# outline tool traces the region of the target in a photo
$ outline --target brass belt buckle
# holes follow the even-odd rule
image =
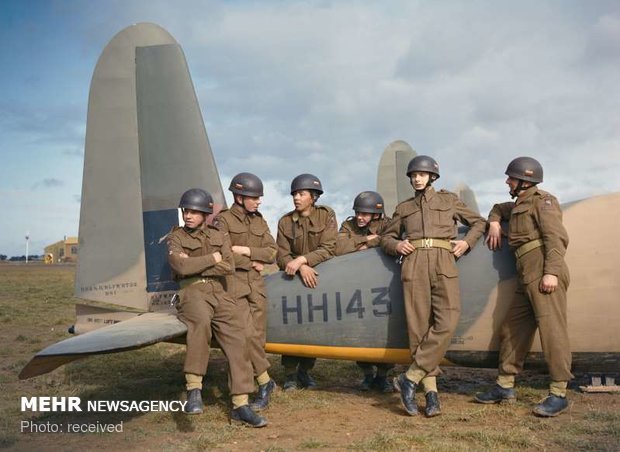
[[[432,248],[433,244],[433,239],[431,238],[423,238],[423,247],[426,248]]]

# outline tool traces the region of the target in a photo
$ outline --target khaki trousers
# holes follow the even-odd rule
[[[570,372],[572,360],[569,343],[567,323],[567,300],[566,293],[569,282],[567,272],[558,278],[559,282],[557,289],[552,294],[544,294],[539,291],[539,285],[542,278],[538,278],[525,285],[519,283],[500,331],[500,360],[499,375],[516,375],[522,371],[525,359],[531,348],[537,327],[541,340],[541,345],[552,381],[567,381],[574,377]]]
[[[237,302],[244,313],[246,328],[246,333],[249,357],[250,361],[251,361],[255,376],[259,376],[269,369],[270,363],[267,358],[264,347],[264,327],[262,335],[258,329],[256,323],[256,317],[253,317],[252,312],[252,305],[248,299],[245,297],[237,300]]]
[[[254,385],[252,367],[249,357],[246,336],[247,317],[248,313],[246,308],[231,299],[224,291],[218,283],[208,282],[191,285],[180,291],[180,302],[177,306],[178,318],[188,327],[187,338],[187,349],[184,367],[184,372],[200,375],[206,374],[209,359],[210,343],[213,334],[229,362],[229,386],[231,395],[246,394],[254,392]]]
[[[267,311],[266,294],[264,286],[259,289],[252,287],[252,292],[247,297],[248,303],[253,325],[260,340],[262,347],[264,347],[266,342],[266,333]]]
[[[440,372],[439,365],[450,345],[452,337],[457,327],[460,316],[460,292],[458,276],[453,276],[455,272],[454,268],[442,269],[438,259],[438,250],[433,249],[427,250],[415,250],[405,261],[402,270],[403,291],[410,349],[413,360],[420,368],[427,372],[427,376],[437,376]],[[447,272],[450,276],[442,274]]]

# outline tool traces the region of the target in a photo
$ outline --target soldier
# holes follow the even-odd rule
[[[474,400],[480,403],[512,402],[516,398],[514,388],[515,376],[521,371],[538,327],[544,356],[551,376],[549,395],[532,410],[534,414],[544,417],[557,416],[568,407],[566,393],[568,381],[573,377],[571,373],[571,360],[567,324],[567,303],[566,294],[569,284],[569,272],[564,259],[569,239],[562,222],[562,213],[557,199],[549,193],[538,189],[537,184],[543,182],[543,168],[537,160],[529,157],[518,157],[511,161],[505,172],[511,196],[517,201],[494,205],[488,217],[489,230],[486,242],[492,251],[501,247],[501,220],[509,221],[508,242],[517,257],[518,286],[500,330],[499,373],[494,387],[486,392],[477,394]]]
[[[400,393],[401,402],[408,414],[413,416],[418,413],[415,397],[416,388],[420,383],[424,386],[426,400],[425,415],[429,417],[439,415],[441,410],[437,392],[436,377],[440,372],[439,364],[449,346],[460,316],[460,294],[456,260],[474,246],[484,231],[486,223],[484,219],[471,210],[453,193],[443,190],[436,192],[431,184],[440,177],[438,163],[430,157],[422,155],[414,158],[408,163],[407,174],[415,191],[415,196],[399,204],[381,240],[381,245],[388,254],[403,256],[401,276],[410,347],[413,362],[407,371],[394,379],[394,386]],[[470,228],[463,240],[456,240],[457,233],[456,220]]]
[[[182,195],[179,205],[183,210],[184,227],[176,227],[168,234],[167,241],[169,253],[168,259],[175,278],[181,286],[177,308],[179,318],[187,327],[187,350],[184,367],[188,401],[185,410],[188,414],[202,414],[203,406],[201,394],[203,377],[206,373],[209,357],[209,344],[213,334],[227,358],[229,365],[229,387],[232,397],[231,421],[244,423],[253,427],[262,427],[268,424],[266,419],[256,414],[248,405],[248,394],[253,391],[252,365],[249,359],[246,344],[246,318],[244,312],[226,292],[226,275],[234,274],[234,262],[228,235],[205,223],[207,215],[213,213],[213,203],[211,195],[203,190],[194,188],[187,191]]]
[[[370,248],[380,246],[380,237],[390,219],[384,216],[384,204],[383,199],[379,193],[372,191],[364,191],[357,195],[353,203],[354,217],[347,218],[342,224],[338,234],[336,248],[336,255],[341,255]],[[369,391],[372,387],[387,393],[393,392],[393,387],[387,378],[387,372],[395,366],[389,363],[374,363],[358,361],[357,365],[363,370],[364,377],[360,385],[361,391]],[[375,375],[375,366],[377,370]]]
[[[318,272],[312,267],[333,257],[336,247],[337,225],[334,211],[330,207],[315,205],[323,191],[321,182],[317,177],[311,174],[301,174],[293,179],[290,192],[293,197],[295,209],[282,217],[278,224],[277,244],[278,248],[277,261],[279,268],[291,276],[298,274],[306,287],[315,288],[318,284]],[[282,355],[282,364],[285,369],[286,378],[283,386],[284,390],[293,390],[298,388],[298,381],[302,388],[312,389],[316,387],[316,383],[308,372],[313,368],[316,359]]]
[[[258,210],[263,194],[263,182],[253,173],[238,173],[231,181],[229,188],[234,197],[234,203],[232,207],[219,213],[214,222],[219,229],[229,235],[235,264],[235,275],[229,291],[240,305],[247,306],[248,342],[250,358],[258,384],[258,396],[250,405],[256,412],[268,407],[270,395],[276,388],[276,384],[267,371],[270,366],[264,350],[266,330],[266,291],[261,272],[266,264],[275,262],[277,248],[266,221]]]

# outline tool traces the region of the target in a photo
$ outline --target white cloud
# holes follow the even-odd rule
[[[455,1],[433,2],[255,2],[188,1],[111,2],[87,7],[78,2],[62,11],[80,24],[70,38],[82,43],[92,62],[112,35],[132,22],[153,21],[168,29],[184,48],[216,159],[223,175],[252,170],[265,181],[266,193],[262,209],[271,224],[292,207],[287,189],[292,177],[305,171],[319,176],[327,190],[321,201],[337,210],[339,222],[351,213],[350,205],[356,193],[375,187],[376,167],[383,149],[396,138],[406,140],[417,152],[435,156],[443,169],[439,186],[450,189],[463,180],[477,193],[483,214],[493,202],[507,198],[503,174],[506,164],[516,155],[532,155],[542,162],[547,173],[544,187],[565,201],[620,189],[620,92],[616,86],[620,77],[620,12],[616,2],[459,2]],[[83,128],[75,124],[75,105],[86,105],[87,97],[67,99],[67,105],[42,110],[40,115],[18,108],[25,143],[34,146],[32,137],[48,137],[63,149],[57,153],[70,160],[83,145]],[[16,122],[7,115],[0,117],[0,134],[8,123],[13,138]],[[67,80],[82,72],[67,66],[64,76]],[[76,186],[67,182],[67,199],[72,201]],[[44,144],[27,151],[40,156]],[[79,169],[66,178],[80,179]],[[27,133],[31,123],[36,133]]]

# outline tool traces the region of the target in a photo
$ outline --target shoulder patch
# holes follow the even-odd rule
[[[554,209],[554,203],[552,198],[548,197],[542,200],[542,208],[543,210],[547,210]]]

